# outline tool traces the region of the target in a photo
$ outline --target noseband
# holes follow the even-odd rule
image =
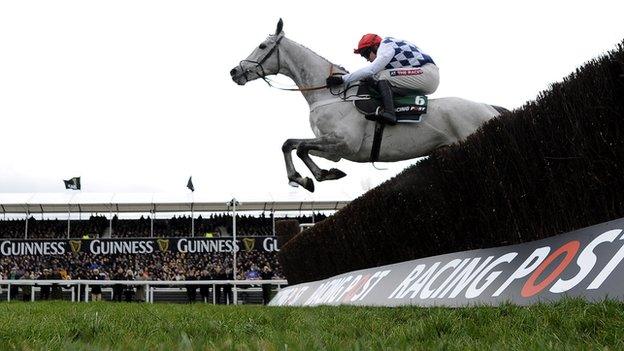
[[[281,66],[280,58],[279,53],[278,46],[283,38],[283,36],[280,36],[275,43],[275,45],[265,54],[263,58],[258,61],[248,60],[247,59],[240,61],[239,66],[241,70],[243,76],[245,77],[246,81],[249,81],[248,74],[253,71],[250,69],[244,69],[242,65],[245,62],[250,63],[255,66],[259,76],[261,78],[270,85],[266,78],[266,74],[263,65],[271,56],[273,52],[277,51],[277,64],[278,66],[277,73],[279,73]]]

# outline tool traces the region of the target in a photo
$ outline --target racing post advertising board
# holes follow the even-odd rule
[[[540,301],[551,301],[566,297],[582,297],[589,300],[624,299],[624,268],[621,263],[624,258],[624,218],[537,241],[510,246],[453,253],[347,273],[324,280],[291,286],[280,291],[269,304],[276,306],[290,306],[337,305],[342,304],[361,305],[396,306],[404,305],[433,306],[497,305],[507,302],[522,305],[531,304]]]

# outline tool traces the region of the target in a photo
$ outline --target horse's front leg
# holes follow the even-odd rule
[[[282,147],[282,151],[284,156],[288,179],[291,186],[296,186],[300,185],[310,192],[314,192],[314,183],[311,178],[306,177],[302,177],[296,170],[293,163],[291,154],[293,150],[298,148],[301,143],[311,139],[289,139],[284,142]]]
[[[309,151],[316,151],[325,157],[325,158],[338,160],[348,152],[348,145],[342,139],[334,137],[321,137],[321,138],[302,140],[297,147],[297,154],[310,170],[317,181],[334,180],[346,176],[346,174],[340,170],[335,168],[328,170],[322,169],[313,161],[309,155]]]

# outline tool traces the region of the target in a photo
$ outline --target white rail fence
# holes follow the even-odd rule
[[[67,289],[71,289],[71,302],[80,301],[89,302],[90,288],[96,285],[107,286],[119,285],[130,286],[145,286],[145,302],[154,303],[154,291],[170,291],[172,286],[180,286],[183,288],[188,285],[198,287],[204,285],[212,286],[213,303],[217,303],[216,298],[216,286],[232,285],[233,291],[233,303],[238,304],[237,291],[237,286],[254,286],[266,284],[276,286],[278,291],[284,286],[289,284],[286,280],[206,280],[176,281],[128,280],[33,280],[0,280],[0,286],[7,286],[7,301],[11,301],[11,295],[10,291],[12,286],[16,286],[20,287],[27,286],[31,286],[31,301],[35,301],[35,287],[50,286],[55,285]],[[76,295],[76,291],[80,291],[84,286],[84,300],[80,300],[80,294]]]

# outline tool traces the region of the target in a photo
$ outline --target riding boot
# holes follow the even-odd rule
[[[379,91],[381,95],[384,108],[382,113],[379,114],[380,120],[384,123],[391,125],[396,125],[397,121],[395,113],[395,108],[393,99],[393,95],[390,83],[386,80],[379,80],[377,86]]]

